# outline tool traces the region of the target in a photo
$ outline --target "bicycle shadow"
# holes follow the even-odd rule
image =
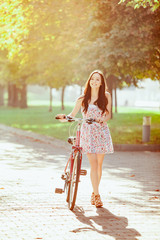
[[[85,212],[83,209],[76,206],[73,212],[78,220],[84,224],[89,226],[75,229],[71,231],[75,233],[79,232],[90,231],[94,231],[100,234],[108,235],[115,238],[115,240],[119,240],[123,239],[123,240],[127,239],[132,240],[137,240],[136,236],[141,236],[141,234],[136,230],[132,228],[127,228],[128,224],[128,219],[125,217],[120,217],[113,214],[108,210],[105,208],[97,208],[96,213],[97,211],[98,216],[85,216]],[[100,227],[103,230],[99,230]],[[95,226],[98,225],[97,227]]]

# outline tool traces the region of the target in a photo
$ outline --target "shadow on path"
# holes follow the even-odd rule
[[[76,206],[73,212],[78,220],[82,223],[88,226],[80,228],[78,228],[71,231],[75,233],[89,231],[94,231],[100,234],[108,235],[115,238],[115,240],[137,240],[136,236],[142,236],[139,232],[132,228],[127,228],[128,224],[128,219],[125,217],[120,217],[113,214],[107,209],[105,208],[97,208],[97,211],[96,211],[98,215],[94,216],[85,216],[85,212],[83,209]]]

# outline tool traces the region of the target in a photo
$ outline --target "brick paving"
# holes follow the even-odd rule
[[[103,175],[100,190],[104,204],[104,208],[98,209],[90,205],[91,186],[89,176],[89,163],[84,155],[83,167],[88,170],[88,175],[81,178],[76,206],[73,212],[68,209],[65,200],[65,194],[59,195],[54,193],[55,187],[63,187],[63,182],[60,178],[69,151],[65,144],[60,145],[60,141],[49,141],[40,139],[37,135],[30,133],[27,135],[22,131],[16,130],[0,125],[0,240],[29,240],[36,239],[53,240],[62,239],[66,240],[71,239],[88,239],[99,240],[103,239],[110,240],[160,240],[160,154],[159,152],[116,152],[112,155],[106,156],[104,161],[103,170]]]

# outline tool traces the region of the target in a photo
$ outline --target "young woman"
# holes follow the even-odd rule
[[[80,96],[77,100],[73,111],[68,115],[74,118],[80,109],[80,107],[84,119],[87,118],[93,118],[98,121],[91,124],[83,123],[81,129],[81,146],[83,149],[83,153],[86,153],[90,163],[91,169],[90,174],[93,190],[91,197],[91,204],[97,207],[102,207],[103,205],[99,193],[99,186],[102,174],[102,166],[104,158],[104,154],[113,153],[113,146],[111,137],[107,122],[111,117],[111,98],[110,93],[106,91],[106,83],[105,78],[102,72],[98,70],[94,70],[90,75],[85,87],[84,91],[84,95]],[[64,114],[58,114],[59,117],[62,118],[66,115]]]

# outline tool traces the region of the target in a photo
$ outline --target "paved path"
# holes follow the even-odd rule
[[[30,134],[30,137],[21,131],[13,131],[9,128],[4,128],[1,124],[0,129],[0,240],[28,240],[37,239],[52,240],[62,239],[66,240],[71,239],[114,240],[160,240],[160,157],[160,153],[142,152],[116,152],[112,155],[106,156],[104,162],[103,175],[100,190],[105,207],[98,209],[90,205],[91,186],[89,176],[89,167],[87,159],[84,157],[83,167],[88,170],[88,175],[84,177],[82,175],[78,194],[77,205],[74,211],[69,211],[65,202],[65,195],[60,195],[54,194],[55,187],[63,187],[63,182],[60,178],[66,159],[68,148],[60,145],[60,142],[47,142],[45,137],[44,141]]]

